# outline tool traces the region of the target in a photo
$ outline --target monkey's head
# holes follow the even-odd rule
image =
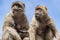
[[[14,1],[11,8],[13,13],[17,15],[18,13],[18,15],[23,12],[24,12],[25,4],[22,2],[16,1],[15,3]]]
[[[35,10],[35,18],[39,20],[42,19],[42,18],[47,16],[47,10],[46,6],[40,6],[38,5]]]

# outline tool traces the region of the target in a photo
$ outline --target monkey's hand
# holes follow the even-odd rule
[[[58,32],[56,32],[56,39],[59,40],[60,40],[60,34],[59,36]]]

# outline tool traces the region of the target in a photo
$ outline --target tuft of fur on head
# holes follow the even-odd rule
[[[14,1],[11,8],[16,5],[17,6],[22,6],[24,9],[25,5],[23,2],[17,1],[15,3]]]
[[[49,12],[46,10],[48,10],[46,6],[43,5],[43,6],[38,5],[38,7],[37,5],[35,10],[41,8],[45,13]]]

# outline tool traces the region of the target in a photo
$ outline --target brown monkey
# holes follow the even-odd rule
[[[10,36],[12,37],[14,37],[14,39],[12,38],[12,40],[15,40],[16,38],[20,40],[23,40],[23,39],[28,39],[28,37],[29,35],[28,35],[28,28],[29,28],[29,24],[26,15],[24,14],[25,13],[24,10],[25,10],[25,4],[21,2],[18,1],[17,2],[15,2],[12,4],[12,7],[11,7],[11,12],[6,16],[5,21],[3,26],[3,37],[2,38],[3,38],[3,40],[7,39],[6,40],[10,40],[9,38],[10,38]],[[9,38],[6,38],[6,36],[9,37]],[[18,36],[20,36],[20,38]],[[12,34],[10,35],[10,34]],[[17,37],[15,38],[15,37]],[[9,29],[10,28],[10,29]],[[12,35],[12,36],[11,35]],[[15,35],[16,35],[16,36]],[[14,36],[15,36],[15,37]],[[18,38],[17,38],[18,37]]]
[[[48,12],[46,6],[37,6],[35,10],[35,15],[34,15],[30,26],[29,31],[30,40],[53,40],[54,36],[55,38],[56,36],[57,40],[60,40],[57,30],[52,19],[48,16]]]

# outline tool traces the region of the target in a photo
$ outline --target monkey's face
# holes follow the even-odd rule
[[[21,2],[14,2],[11,8],[12,8],[12,12],[16,15],[18,15],[22,13],[23,11],[24,13],[25,4]]]
[[[35,10],[35,18],[39,20],[40,19],[41,19],[45,16],[47,16],[47,8],[44,6],[37,6]]]

